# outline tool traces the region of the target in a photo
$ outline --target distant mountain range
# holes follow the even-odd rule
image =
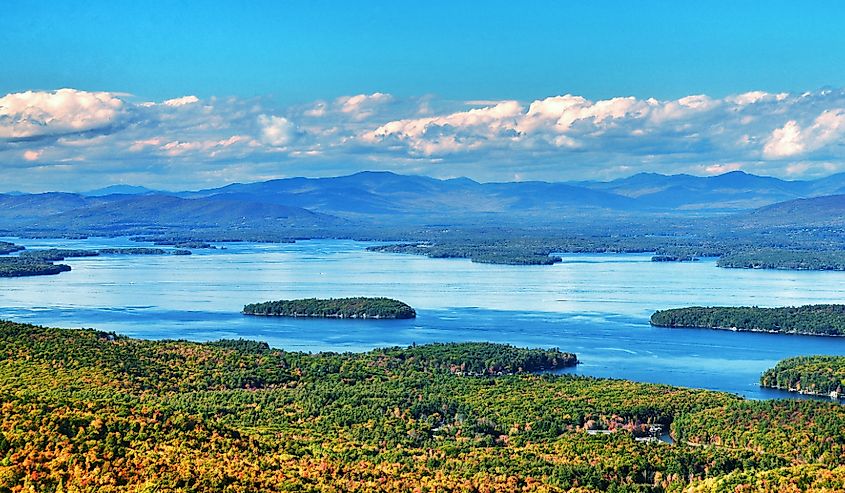
[[[357,217],[398,215],[413,216],[449,215],[453,217],[482,214],[548,213],[557,210],[569,210],[591,208],[622,210],[636,208],[635,200],[614,193],[561,183],[531,182],[481,183],[465,178],[442,180],[420,176],[400,175],[388,172],[361,172],[353,175],[330,178],[293,178],[246,184],[233,184],[220,188],[177,194],[187,198],[224,198],[228,200],[252,200],[289,205],[336,215]]]
[[[707,177],[701,177],[683,174],[673,175],[664,175],[653,173],[641,173],[629,177],[606,182],[579,182],[577,185],[596,190],[600,190],[636,199],[640,206],[690,211],[737,211],[760,207],[778,202],[802,198],[845,193],[845,172],[812,181],[789,181],[776,178],[750,174],[740,171],[733,172]]]
[[[698,217],[726,215],[744,225],[759,224],[781,225],[796,224],[836,225],[844,223],[845,173],[810,181],[790,181],[738,172],[709,177],[644,173],[613,181],[480,183],[467,178],[442,180],[428,177],[400,175],[388,172],[364,172],[333,178],[293,178],[243,184],[238,183],[200,191],[167,192],[129,185],[117,185],[84,193],[0,194],[0,227],[5,229],[108,228],[115,230],[152,226],[169,228],[244,229],[285,227],[326,228],[352,224],[472,224],[476,223],[553,225],[563,220],[575,218],[586,221],[625,216]]]

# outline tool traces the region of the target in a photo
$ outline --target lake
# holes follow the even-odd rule
[[[842,302],[845,298],[845,272],[732,270],[716,268],[714,258],[692,263],[652,263],[648,254],[589,254],[563,255],[563,263],[552,266],[509,266],[477,264],[461,259],[432,259],[416,256],[365,252],[370,243],[338,240],[311,240],[288,244],[225,243],[220,250],[195,250],[192,256],[106,256],[65,260],[74,270],[55,276],[0,279],[0,318],[59,327],[91,327],[146,339],[179,338],[199,341],[241,337],[266,341],[276,348],[307,351],[362,351],[377,347],[455,341],[492,341],[524,346],[556,347],[576,353],[582,362],[572,373],[727,391],[752,398],[797,397],[785,392],[760,389],[757,384],[760,373],[784,357],[815,354],[845,355],[845,338],[779,335],[692,329],[653,328],[647,323],[653,310],[694,305],[744,305],[775,306]],[[249,317],[239,314],[244,304],[275,299],[346,296],[386,296],[407,302],[417,310],[417,320],[334,320]],[[29,248],[86,248],[150,246],[123,238],[70,240],[8,238]]]

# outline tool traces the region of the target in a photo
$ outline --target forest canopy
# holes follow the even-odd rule
[[[760,382],[762,386],[820,395],[831,395],[831,393],[841,396],[845,393],[845,356],[800,356],[779,361],[776,366],[766,371],[761,377]]]
[[[824,304],[793,307],[766,308],[756,307],[693,307],[659,310],[651,316],[651,324],[658,327],[702,328],[813,335],[838,336],[845,336],[845,305],[833,304]]]
[[[739,491],[766,484],[770,490],[834,491],[845,482],[845,407],[813,401],[745,401],[729,394],[626,381],[524,372],[499,376],[489,369],[531,369],[533,362],[567,361],[567,353],[479,343],[430,345],[380,349],[364,353],[307,353],[283,351],[258,341],[226,340],[209,343],[137,340],[98,330],[63,330],[0,321],[0,491],[167,491],[196,492],[369,491],[618,492],[713,491],[713,484]],[[654,440],[653,430],[670,430],[677,440],[674,446]],[[472,375],[459,367],[485,370]]]
[[[0,277],[19,277],[45,275],[53,275],[72,270],[70,266],[63,264],[57,264],[47,261],[16,257],[0,257]]]
[[[244,305],[243,314],[250,315],[300,317],[345,318],[382,319],[407,319],[416,317],[415,309],[406,304],[397,300],[381,297],[353,297],[349,298],[339,298],[319,299],[315,298],[272,301]]]

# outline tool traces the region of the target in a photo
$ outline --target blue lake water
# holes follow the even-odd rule
[[[845,339],[651,327],[647,320],[655,309],[695,305],[745,305],[774,306],[845,302],[845,273],[717,269],[714,259],[693,263],[652,263],[649,255],[586,254],[564,255],[563,263],[552,266],[503,266],[472,263],[462,259],[429,259],[424,257],[365,252],[368,243],[337,240],[316,240],[285,244],[230,243],[220,250],[196,250],[192,256],[106,256],[65,260],[74,270],[55,276],[0,279],[0,318],[60,327],[92,327],[141,338],[180,338],[200,341],[240,337],[263,340],[278,348],[309,351],[360,351],[385,346],[454,341],[492,341],[524,346],[556,347],[577,353],[582,362],[572,373],[727,391],[753,398],[795,397],[785,392],[760,389],[757,384],[760,373],[785,357],[814,354],[845,355]],[[248,317],[239,313],[245,303],[287,298],[358,296],[397,297],[418,309],[416,320],[380,321],[331,320]],[[31,248],[91,248],[144,245],[124,239],[95,238],[84,240],[8,239]]]

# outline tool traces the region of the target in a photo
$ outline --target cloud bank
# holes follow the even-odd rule
[[[467,176],[480,180],[541,179],[549,180],[604,179],[641,172],[712,174],[737,170],[799,179],[845,171],[845,90],[826,90],[796,94],[755,91],[719,98],[696,94],[675,100],[618,97],[594,101],[577,95],[563,94],[530,101],[443,101],[432,97],[400,98],[384,93],[352,95],[290,107],[278,107],[266,99],[200,98],[190,95],[153,103],[120,93],[61,89],[8,94],[0,98],[0,162],[13,180],[2,188],[9,190],[84,189],[114,183],[133,183],[170,188],[187,188],[298,175],[314,176],[350,173],[364,169],[382,169],[444,177]]]

